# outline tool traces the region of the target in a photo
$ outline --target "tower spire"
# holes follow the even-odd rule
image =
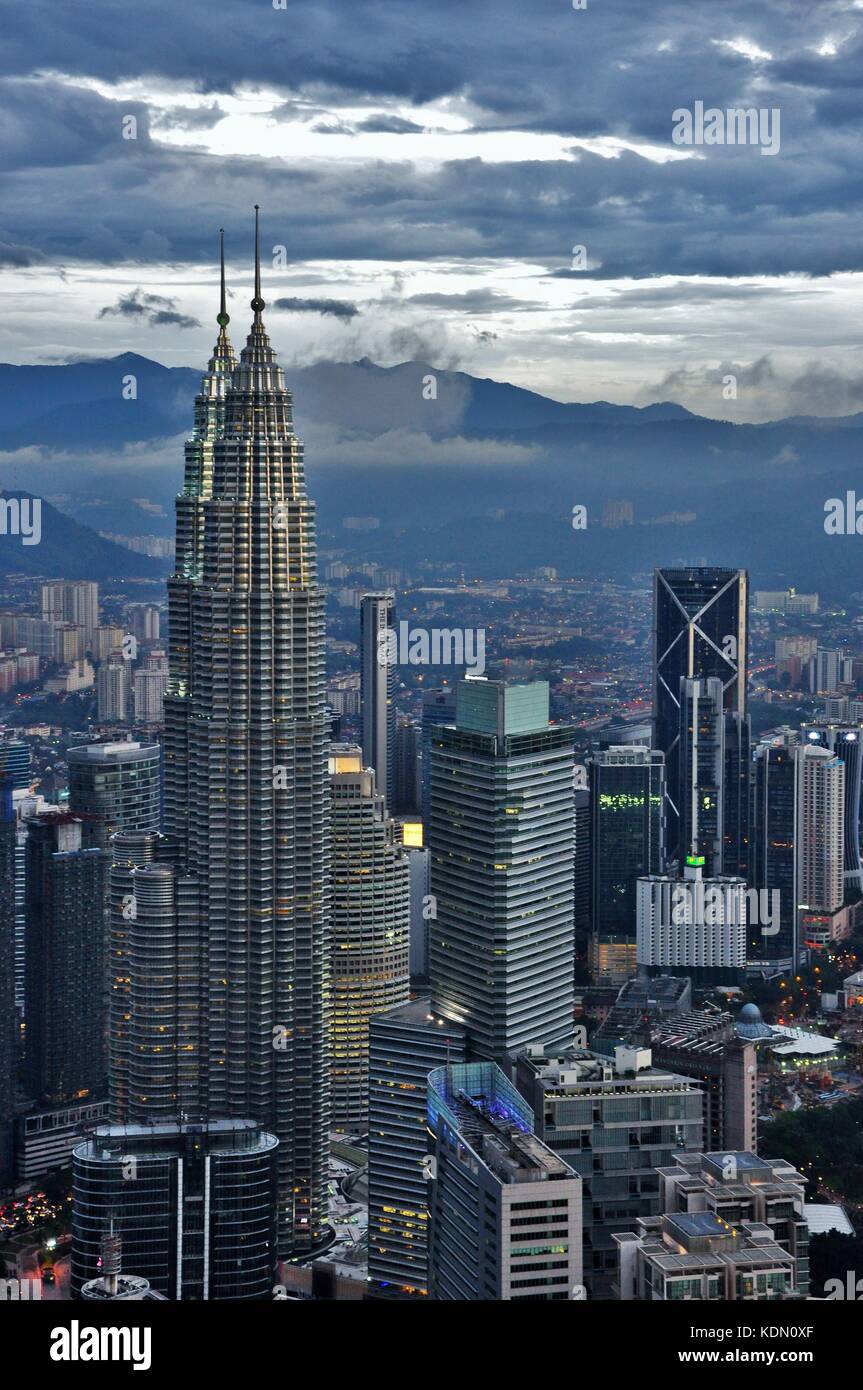
[[[261,295],[260,245],[259,216],[259,205],[255,204],[255,292],[251,304],[255,314],[255,325],[262,325],[261,315],[266,304]]]
[[[230,321],[230,317],[227,313],[226,308],[226,291],[225,268],[224,239],[224,229],[220,229],[220,283],[221,287],[220,310],[216,320],[223,331]]]

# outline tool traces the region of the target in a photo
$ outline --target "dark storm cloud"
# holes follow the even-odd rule
[[[315,313],[325,316],[330,316],[347,322],[359,315],[360,311],[356,305],[349,302],[323,298],[280,298],[275,300],[273,304],[274,308],[295,313]]]
[[[173,326],[184,329],[200,327],[199,320],[176,311],[174,299],[138,290],[120,296],[116,305],[103,307],[98,314],[98,318],[117,317],[146,322],[153,326]]]
[[[383,113],[378,113],[361,121],[356,128],[360,131],[403,134],[408,133],[422,133],[425,127],[407,119]]]
[[[853,33],[863,18],[840,0],[772,0],[683,5],[677,0],[598,0],[580,13],[563,0],[436,0],[435,5],[381,5],[378,0],[291,0],[285,12],[245,0],[226,0],[216,9],[200,0],[151,0],[139,7],[94,0],[85,10],[37,1],[16,7],[0,2],[9,11],[0,60],[0,153],[5,167],[4,220],[17,242],[50,259],[96,258],[104,262],[211,261],[213,227],[227,225],[231,247],[249,244],[248,208],[262,201],[267,236],[290,247],[292,257],[383,260],[492,257],[537,261],[566,277],[572,244],[587,245],[592,276],[820,274],[860,267],[861,145],[853,102],[863,81],[863,48]],[[574,161],[528,162],[453,160],[435,169],[405,161],[289,159],[222,157],[152,143],[146,107],[51,80],[25,81],[36,71],[107,80],[174,81],[214,98],[186,124],[203,129],[218,119],[219,96],[244,84],[275,91],[282,100],[272,119],[310,118],[337,132],[386,130],[411,137],[414,123],[384,108],[442,98],[473,102],[477,129],[543,131],[575,139],[605,135],[670,145],[672,112],[697,100],[722,107],[756,104],[782,108],[782,151],[771,159],[750,148],[704,148],[700,157],[658,165],[630,152],[609,160],[576,148]],[[772,57],[752,60],[728,46],[742,37]],[[850,36],[833,57],[816,51],[828,33]],[[176,128],[178,117],[162,113],[154,93],[153,129]],[[138,140],[121,140],[122,115],[137,115]],[[359,101],[374,113],[355,123]]]

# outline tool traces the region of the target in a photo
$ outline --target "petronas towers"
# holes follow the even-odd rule
[[[197,884],[197,932],[186,914],[176,927],[187,947],[174,955],[185,974],[174,987],[188,1001],[190,968],[197,976],[198,1028],[194,1041],[184,1032],[180,1095],[188,1099],[190,1064],[197,1075],[198,1112],[204,1118],[253,1118],[279,1139],[279,1253],[299,1257],[325,1242],[329,1106],[329,923],[330,823],[328,773],[329,726],[325,696],[325,600],[317,585],[314,505],[306,495],[302,444],[293,430],[291,397],[264,327],[256,208],[256,261],[252,327],[238,361],[228,338],[223,265],[218,339],[195,406],[195,429],[187,446],[184,488],[177,500],[177,561],[169,586],[170,682],[165,702],[165,829],[185,885]]]

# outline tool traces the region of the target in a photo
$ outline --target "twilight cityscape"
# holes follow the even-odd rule
[[[227,1309],[211,1336],[273,1355],[313,1303],[562,1302],[645,1336],[645,1303],[670,1303],[650,1364],[826,1365],[839,1335],[820,1305],[863,1297],[863,544],[860,176],[863,3],[633,0],[388,0],[252,0],[17,8],[4,1],[0,362],[0,1303],[27,1305],[33,1364],[105,1361],[159,1373],[192,1316],[157,1303],[294,1303],[294,1312]]]

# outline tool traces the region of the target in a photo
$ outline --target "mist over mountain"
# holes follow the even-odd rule
[[[457,562],[471,557],[488,573],[511,572],[538,564],[554,564],[564,572],[631,573],[674,561],[748,564],[759,583],[812,583],[839,594],[858,584],[857,538],[825,535],[824,504],[863,483],[859,460],[863,414],[832,419],[804,416],[756,425],[704,419],[669,401],[640,408],[603,403],[561,403],[522,388],[412,361],[386,368],[364,360],[286,368],[299,433],[306,441],[308,478],[330,544],[360,547],[393,563],[411,563],[432,553]],[[113,359],[48,366],[0,366],[0,482],[48,497],[56,508],[92,528],[119,534],[173,534],[173,499],[182,478],[182,438],[189,432],[199,370],[167,367],[129,352]],[[636,525],[615,530],[600,526],[603,506],[620,498],[633,502]],[[380,530],[359,536],[341,528],[346,515],[380,517]],[[572,508],[588,507],[588,528],[573,532]]]

